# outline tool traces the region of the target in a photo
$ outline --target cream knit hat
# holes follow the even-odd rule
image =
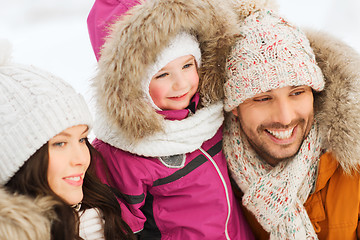
[[[150,82],[153,76],[160,70],[170,62],[180,57],[188,55],[192,55],[195,59],[198,67],[200,67],[201,63],[201,53],[199,44],[196,38],[192,35],[186,32],[180,32],[169,42],[168,46],[163,49],[159,54],[157,58],[155,63],[150,66],[147,71],[147,74],[144,80],[144,84],[143,88],[147,99],[152,106],[157,110],[162,110],[157,106],[156,106],[151,97],[149,93],[149,88]]]
[[[0,146],[0,184],[5,184],[36,151],[50,139],[62,131],[70,127],[82,124],[92,127],[92,118],[87,105],[84,99],[80,94],[76,93],[72,87],[62,80],[46,72],[44,72],[32,66],[23,66],[9,63],[9,43],[5,41],[0,41],[0,135],[2,139]]]
[[[241,38],[235,43],[227,60],[226,67],[227,80],[224,86],[225,96],[225,111],[230,111],[249,98],[253,97],[254,95],[274,89],[289,86],[296,86],[305,85],[309,86],[316,91],[321,91],[324,87],[324,81],[322,73],[316,62],[315,57],[308,40],[303,32],[283,19],[268,10],[261,10],[254,13],[245,19],[241,31]]]

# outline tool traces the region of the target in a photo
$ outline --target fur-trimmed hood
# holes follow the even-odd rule
[[[349,173],[354,170],[359,170],[360,158],[360,60],[360,54],[340,40],[333,36],[327,33],[307,29],[304,31],[315,54],[316,60],[324,76],[325,82],[325,87],[323,91],[315,94],[314,99],[315,118],[316,118],[323,136],[326,136],[323,148],[332,152],[345,172]],[[238,0],[233,2],[234,6],[233,8],[238,16],[236,20],[229,19],[229,21],[238,21],[240,24],[243,19],[243,13],[237,9],[242,7],[243,0]],[[277,10],[271,7],[266,6],[266,9]]]
[[[199,87],[200,99],[200,106],[207,106],[222,99],[223,95],[222,82],[226,56],[235,36],[239,32],[237,23],[227,20],[237,18],[226,1],[214,0],[148,0],[143,3],[134,7],[112,25],[110,33],[101,51],[97,75],[93,80],[97,105],[97,117],[104,120],[112,128],[116,128],[123,133],[123,137],[131,142],[135,142],[140,139],[154,134],[164,130],[164,120],[162,115],[157,113],[144,99],[144,93],[141,87],[147,68],[154,63],[158,54],[168,43],[171,38],[181,31],[186,31],[196,36],[200,46],[202,57],[199,73],[200,79]],[[268,1],[248,1],[249,5],[243,15],[245,15]]]
[[[49,240],[51,236],[51,220],[54,219],[55,215],[52,209],[56,202],[49,197],[36,198],[35,200],[23,195],[13,195],[8,193],[2,188],[0,188],[0,239],[16,239],[31,240],[35,239],[42,240]]]
[[[323,91],[315,95],[315,113],[321,129],[326,137],[324,148],[332,152],[344,170],[349,173],[353,170],[359,170],[360,158],[360,62],[360,54],[350,47],[335,37],[323,32],[313,31],[307,30],[306,34],[315,53],[317,62],[323,73],[325,78],[325,87]]]

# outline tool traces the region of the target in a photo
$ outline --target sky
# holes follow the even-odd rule
[[[24,64],[31,64],[48,71],[62,78],[68,82],[79,92],[83,94],[93,113],[93,102],[90,81],[96,72],[96,60],[92,50],[88,35],[86,22],[87,16],[95,0],[0,0],[0,38],[8,39],[12,43],[13,49],[13,61]],[[277,0],[280,14],[292,23],[304,28],[310,28],[327,31],[339,37],[360,52],[360,0]]]

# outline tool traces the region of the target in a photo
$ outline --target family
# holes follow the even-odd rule
[[[93,119],[86,102],[69,84],[50,73],[32,66],[20,65],[11,61],[11,44],[0,39],[0,133],[3,139],[0,149],[0,239],[85,239],[158,239],[193,240],[238,239],[360,239],[359,215],[360,211],[360,83],[360,55],[340,40],[324,32],[301,29],[278,14],[275,0],[96,0],[87,19],[89,35],[98,64],[96,76],[91,80],[96,102],[95,119]],[[90,142],[87,137],[91,130],[96,138]]]

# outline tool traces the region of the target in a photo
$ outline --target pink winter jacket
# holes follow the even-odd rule
[[[222,127],[212,139],[206,141],[199,149],[186,154],[186,159],[183,166],[175,167],[167,167],[157,158],[147,158],[129,153],[114,147],[98,139],[93,142],[94,147],[103,155],[108,168],[110,178],[113,183],[114,192],[120,191],[128,197],[128,209],[123,209],[123,216],[134,232],[139,232],[140,239],[177,239],[181,240],[196,239],[253,239],[252,233],[243,216],[242,212],[237,203],[231,188],[226,162],[222,150]],[[162,111],[161,113],[172,120],[184,119],[188,114],[188,110]],[[109,185],[104,168],[98,163],[97,173],[101,180]]]

